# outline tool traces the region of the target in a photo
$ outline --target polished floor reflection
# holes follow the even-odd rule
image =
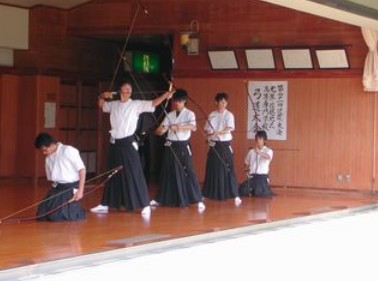
[[[36,186],[23,182],[9,182],[3,181],[0,187],[1,196],[0,201],[0,270],[35,264],[43,262],[68,258],[120,248],[132,248],[133,246],[170,240],[181,237],[185,237],[254,225],[260,225],[265,223],[329,212],[363,206],[373,205],[377,203],[377,196],[368,191],[364,192],[289,188],[277,187],[273,189],[278,195],[271,199],[253,198],[244,198],[241,206],[235,206],[233,200],[222,202],[206,200],[206,211],[198,212],[197,207],[179,208],[156,207],[149,218],[142,217],[139,212],[129,213],[113,210],[108,214],[93,214],[88,212],[86,221],[53,223],[49,222],[37,222],[31,218],[35,215],[35,203],[42,199],[47,187],[47,183],[41,183]],[[83,204],[87,210],[98,203],[102,190],[98,190],[84,197]],[[155,193],[151,186],[151,196]]]

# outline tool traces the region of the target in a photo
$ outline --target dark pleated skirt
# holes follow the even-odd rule
[[[158,193],[155,200],[164,206],[181,207],[186,207],[190,204],[196,203],[202,201],[202,197],[198,178],[194,171],[193,162],[190,150],[190,144],[186,141],[174,141],[170,143],[170,147],[165,144],[164,149],[163,160],[159,180]]]
[[[275,195],[271,189],[268,182],[268,175],[254,174],[252,177],[247,180],[244,181],[239,187],[239,191],[241,196],[265,197],[270,197]]]
[[[108,159],[108,166],[109,170],[121,165],[123,165],[123,169],[118,173],[116,174],[106,183],[101,204],[109,207],[119,209],[123,206],[128,211],[133,211],[137,209],[145,207],[149,205],[149,199],[148,190],[141,163],[139,154],[133,145],[134,137],[129,137],[120,140],[116,140],[115,144],[110,144],[110,149]]]
[[[206,166],[206,171],[204,184],[202,192],[204,196],[211,199],[220,200],[225,200],[239,196],[238,191],[238,184],[234,168],[232,151],[229,142],[215,142],[215,146],[210,147],[208,152]]]
[[[73,196],[73,189],[77,187],[79,183],[75,183],[63,184],[59,184],[55,187],[51,187],[44,199],[39,205],[37,211],[37,220],[46,221],[69,221],[82,220],[86,218],[85,210],[82,207],[80,202],[74,201],[68,204],[67,203]]]

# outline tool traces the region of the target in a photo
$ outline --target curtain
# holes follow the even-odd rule
[[[378,52],[377,48],[378,42],[378,32],[370,29],[362,27],[362,33],[363,37],[369,49],[365,62],[363,74],[363,83],[364,91],[373,92],[378,91]]]

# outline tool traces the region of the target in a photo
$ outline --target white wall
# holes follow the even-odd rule
[[[0,5],[0,48],[13,49],[28,49],[29,45],[29,10],[25,9]]]

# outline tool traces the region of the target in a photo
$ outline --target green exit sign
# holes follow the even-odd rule
[[[160,70],[160,59],[158,55],[153,53],[147,52],[142,52],[136,51],[138,52],[133,52],[133,69],[135,72],[148,73],[158,73]]]

